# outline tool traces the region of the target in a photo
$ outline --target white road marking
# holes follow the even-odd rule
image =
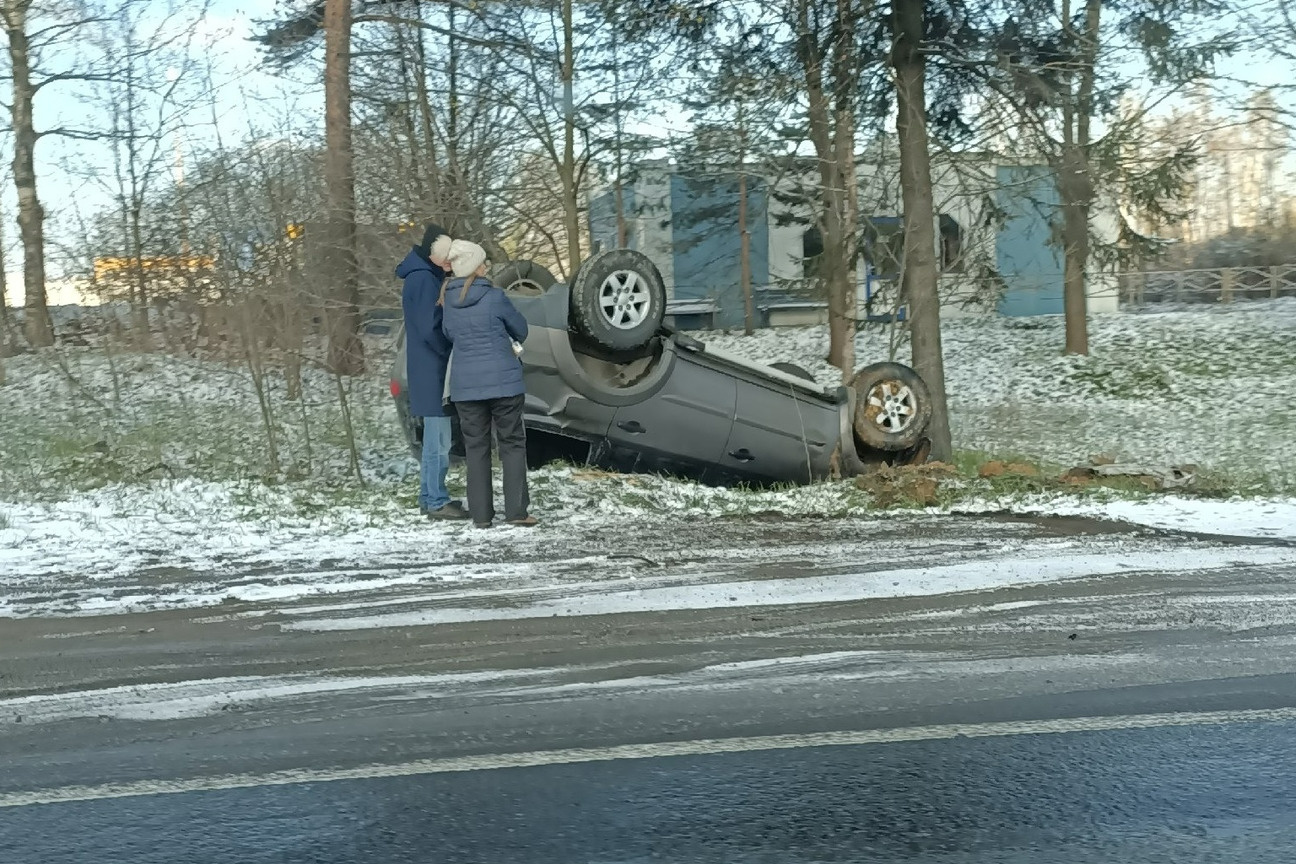
[[[928,726],[636,744],[596,748],[578,748],[420,760],[396,764],[374,764],[349,768],[298,769],[260,774],[243,774],[85,786],[67,786],[0,794],[0,808],[248,788],[529,767],[551,765],[821,747],[895,743],[911,741],[1122,730],[1296,720],[1296,707],[1269,709],[1127,715]]]

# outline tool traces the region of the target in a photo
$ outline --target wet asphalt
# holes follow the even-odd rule
[[[421,584],[339,598],[76,617],[45,615],[1,622],[0,646],[0,864],[225,864],[229,862],[459,862],[547,864],[917,862],[924,864],[1143,862],[1290,862],[1296,859],[1296,568],[1289,555],[1249,558],[1256,543],[1238,540],[1236,560],[1188,573],[1146,565],[1120,573],[959,594],[317,631],[287,625],[351,614],[356,603],[418,611],[446,605],[433,586]],[[975,554],[1010,560],[1022,550],[1067,552],[1074,542],[1103,555],[1192,554],[1221,543],[1086,523],[1003,523],[965,525],[986,548],[926,543],[922,565]],[[832,564],[726,561],[658,576],[670,580],[791,579],[836,572]],[[531,758],[579,748],[650,748],[638,758]],[[695,742],[790,736],[748,752],[716,752]],[[919,732],[959,724],[996,729],[987,737]],[[873,743],[805,747],[806,740],[843,734]],[[466,771],[403,769],[450,760]],[[1188,724],[1148,724],[1146,717],[1189,716]],[[480,599],[485,605],[522,602],[517,593]]]
[[[215,791],[35,806],[0,811],[0,860],[13,864],[197,864],[487,862],[494,864],[605,864],[652,861],[706,864],[894,861],[933,864],[984,862],[1149,862],[1290,862],[1296,846],[1296,750],[1292,723],[1242,723],[1193,727],[972,738],[620,761]]]

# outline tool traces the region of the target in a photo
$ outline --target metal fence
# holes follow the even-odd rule
[[[1119,278],[1121,303],[1136,306],[1160,303],[1225,303],[1296,296],[1296,262],[1274,266],[1165,271],[1144,271],[1123,273]]]

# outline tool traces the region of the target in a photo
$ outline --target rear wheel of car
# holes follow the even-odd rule
[[[572,280],[570,296],[571,323],[580,336],[605,349],[616,351],[634,350],[646,345],[660,329],[665,315],[666,293],[661,274],[647,257],[633,250],[615,249],[599,253],[582,263]]]
[[[810,382],[816,381],[811,373],[796,364],[788,362],[775,362],[769,367],[779,371]]]
[[[860,369],[849,383],[856,396],[853,427],[857,440],[868,446],[885,451],[898,451],[915,447],[923,437],[930,420],[932,408],[930,392],[925,383],[912,368],[897,363],[877,363]]]
[[[490,278],[495,285],[511,293],[527,296],[538,296],[543,294],[557,282],[556,277],[546,268],[536,262],[524,260],[505,263],[497,266],[490,272]]]

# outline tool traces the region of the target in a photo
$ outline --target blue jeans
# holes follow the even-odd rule
[[[449,456],[452,434],[451,418],[447,416],[423,417],[423,439],[420,478],[419,504],[423,510],[437,510],[447,505],[451,500],[446,487],[446,478],[449,466]]]

